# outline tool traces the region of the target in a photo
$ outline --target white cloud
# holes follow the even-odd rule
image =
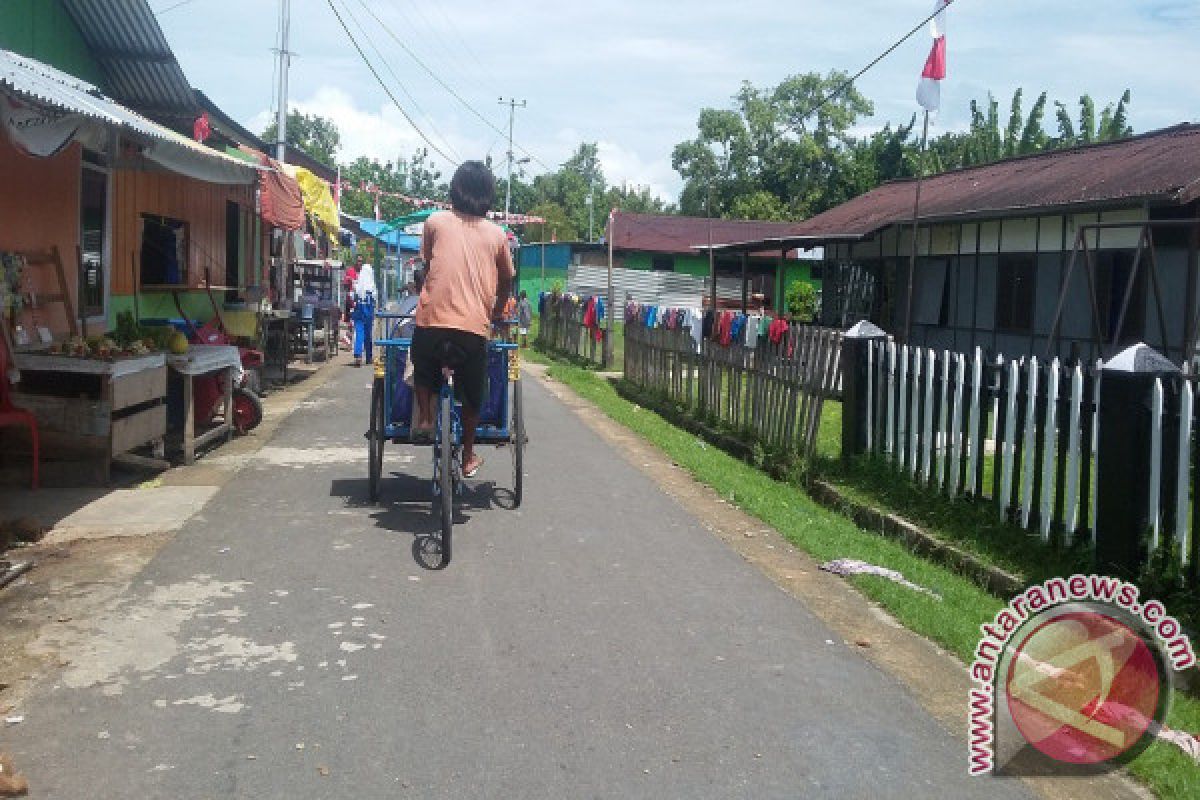
[[[694,136],[697,115],[703,107],[728,107],[743,79],[765,87],[797,73],[838,69],[854,73],[931,10],[929,0],[860,0],[852,4],[807,0],[786,4],[773,0],[718,1],[612,0],[602,5],[535,0],[501,14],[485,0],[366,0],[396,35],[497,127],[506,128],[507,118],[495,100],[503,94],[529,101],[517,116],[517,143],[554,168],[585,141],[598,142],[609,179],[647,186],[673,199],[681,182],[668,163],[674,144]],[[1115,100],[1127,86],[1133,93],[1132,124],[1141,131],[1200,115],[1200,48],[1195,47],[1200,21],[1196,0],[1061,0],[1056,3],[956,2],[949,23],[950,71],[935,132],[964,128],[970,100],[991,91],[1005,104],[1019,85],[1031,99],[1043,90],[1071,105],[1086,92],[1102,104]],[[324,0],[294,0],[292,92],[297,109],[332,116],[342,130],[345,158],[361,155],[393,160],[420,142],[349,45]],[[230,113],[262,130],[271,93],[272,43],[278,0],[204,0],[159,18],[191,81]],[[371,39],[460,156],[502,159],[506,142],[445,92],[378,26],[368,25]],[[916,109],[913,92],[930,43],[924,29],[866,75],[857,88],[875,102],[876,116],[859,121],[862,131],[908,121]],[[427,126],[399,88],[396,96]],[[357,2],[347,4],[365,21]]]

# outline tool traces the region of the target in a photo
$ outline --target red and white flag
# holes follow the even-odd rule
[[[941,81],[946,77],[947,71],[946,36],[946,9],[954,0],[935,0],[935,14],[930,23],[930,30],[934,41],[923,70],[916,94],[917,101],[927,111],[936,112],[940,106],[940,95]]]

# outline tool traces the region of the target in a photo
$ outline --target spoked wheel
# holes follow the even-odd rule
[[[440,398],[440,435],[438,459],[439,488],[439,501],[441,517],[441,557],[440,568],[447,566],[451,559],[454,493],[453,458],[453,417],[452,412],[453,400],[452,396],[447,395]]]
[[[512,441],[511,445],[513,476],[513,509],[521,507],[523,495],[523,454],[525,442],[525,431],[523,418],[522,397],[522,385],[519,380],[512,383]]]
[[[233,390],[233,425],[239,435],[244,435],[259,425],[263,418],[263,407],[261,399],[253,391],[240,387]]]
[[[370,427],[367,434],[368,442],[369,476],[369,498],[371,502],[376,502],[379,497],[379,492],[382,469],[385,440],[385,396],[383,380],[376,378],[372,389],[370,419]]]

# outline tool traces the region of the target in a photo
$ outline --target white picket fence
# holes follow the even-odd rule
[[[867,451],[947,497],[972,496],[994,502],[998,513],[1049,542],[1053,536],[1094,538],[1096,514],[1095,474],[1099,429],[1098,412],[1102,364],[1064,366],[1056,359],[1046,365],[1034,357],[1012,361],[986,359],[979,349],[969,355],[879,342],[872,343],[867,349]],[[1171,387],[1156,378],[1151,409],[1150,471],[1146,477],[1153,514],[1151,548],[1155,550],[1170,536],[1172,549],[1184,566],[1195,561],[1191,496],[1194,478],[1196,386],[1186,379]],[[1164,463],[1164,439],[1173,444],[1168,454],[1172,463]],[[1164,474],[1172,484],[1164,487]]]

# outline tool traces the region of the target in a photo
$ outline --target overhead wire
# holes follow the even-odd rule
[[[479,58],[474,50],[465,40],[459,32],[457,27],[444,10],[441,3],[435,1],[432,6],[442,20],[446,22],[448,29],[455,40],[459,43],[462,51],[467,53],[474,62],[480,69],[482,74],[487,74],[488,70]],[[413,5],[418,5],[415,1]]]
[[[375,52],[379,60],[391,75],[396,85],[412,104],[418,114],[422,116],[429,127],[450,153],[461,163],[462,159],[445,134],[443,134],[431,117],[423,108],[398,75],[380,49],[375,43],[366,28],[355,15],[350,6],[346,5],[345,9],[352,22],[356,25],[366,41]]]
[[[368,12],[381,4],[376,20],[381,15],[392,20],[394,25],[403,25],[411,42],[405,44],[415,51],[420,51],[417,42],[426,42],[429,46],[423,57],[426,62],[440,68],[450,82],[456,85],[470,85],[474,83],[464,70],[464,63],[455,56],[456,50],[429,21],[422,12],[419,18],[411,2],[397,2],[393,0],[379,0],[372,2]]]
[[[169,6],[153,12],[156,16],[160,16],[176,9],[194,2],[196,0],[179,0],[179,1]]]
[[[507,132],[502,128],[494,123],[481,113],[448,84],[419,57],[412,50],[363,0],[358,0],[359,4],[374,18],[377,23],[428,75],[469,111],[493,131],[503,137],[507,137]],[[515,142],[513,147],[550,172],[555,169],[527,149]]]
[[[378,83],[407,121],[432,150],[452,165],[457,167],[460,162],[449,156],[439,148],[412,118],[405,108],[401,105],[369,59],[356,39],[332,0],[325,1],[335,16],[361,58]]]
[[[895,42],[869,63],[852,76],[841,83],[810,108],[797,118],[802,121],[806,119],[818,111],[851,86],[863,75],[883,60],[924,27],[939,14],[953,4],[957,0],[945,0],[945,3],[932,13],[927,16],[907,33]]]

